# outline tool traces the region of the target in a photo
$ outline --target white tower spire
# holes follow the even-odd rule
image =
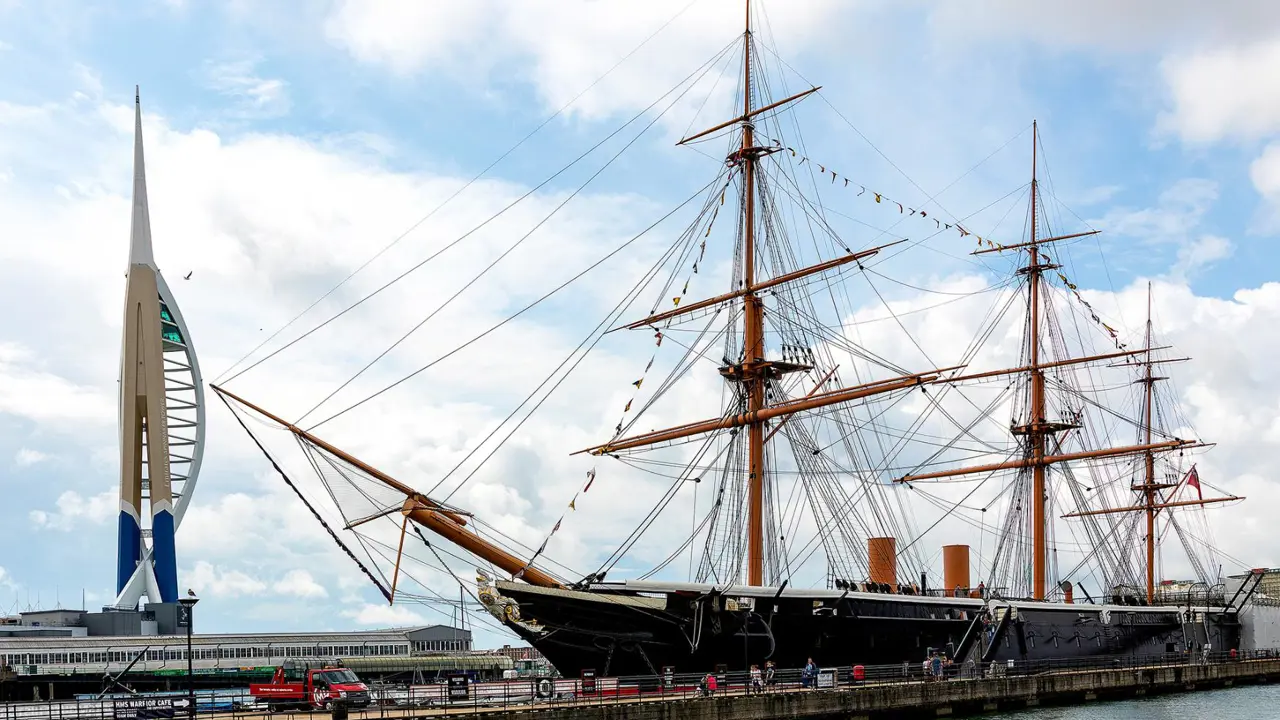
[[[136,607],[144,594],[152,602],[175,602],[178,598],[174,539],[198,477],[204,447],[205,419],[202,379],[186,325],[170,290],[154,261],[144,161],[140,101],[136,93],[133,195],[121,361],[120,394],[121,509],[119,521],[116,607]]]
[[[130,265],[146,265],[156,269],[153,255],[147,190],[146,184],[139,88],[135,85],[135,121],[133,199],[130,238]]]

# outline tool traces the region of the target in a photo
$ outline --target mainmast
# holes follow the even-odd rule
[[[1033,539],[1033,598],[1044,599],[1046,592],[1047,558],[1046,473],[1044,462],[1046,436],[1052,431],[1047,426],[1043,371],[1040,367],[1039,353],[1040,297],[1041,274],[1046,267],[1040,263],[1037,235],[1037,199],[1038,191],[1037,166],[1038,124],[1033,120],[1032,178],[1031,183],[1029,264],[1022,270],[1029,275],[1030,314],[1029,359],[1031,386],[1031,416],[1027,425],[1012,429],[1015,435],[1022,429],[1031,439],[1032,456],[1035,462],[1033,469],[1032,533]]]
[[[763,306],[760,298],[753,290],[755,283],[755,239],[754,235],[755,171],[759,153],[755,152],[752,108],[750,0],[747,0],[744,39],[744,78],[742,136],[740,154],[745,164],[743,170],[743,288],[747,290],[744,299],[744,356],[742,361],[741,376],[749,411],[753,417],[764,407],[766,382],[762,364],[765,359],[763,336]],[[764,422],[757,419],[748,423],[748,585],[760,586],[764,584],[764,527],[763,514],[764,480]]]

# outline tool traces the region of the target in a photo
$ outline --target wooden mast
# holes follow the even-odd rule
[[[1145,467],[1145,482],[1142,488],[1146,503],[1146,582],[1147,600],[1149,604],[1154,602],[1155,572],[1155,536],[1156,494],[1154,466],[1154,454],[1148,451],[1144,453]],[[1144,424],[1145,428],[1145,442],[1150,445],[1154,421],[1153,407],[1154,383],[1151,360],[1152,334],[1151,301],[1151,286],[1149,281],[1148,286],[1148,307],[1144,346],[1147,350],[1145,358],[1143,379],[1145,394]]]
[[[725,416],[623,438],[617,438],[607,443],[575,452],[602,455],[685,438],[704,433],[746,426],[754,420],[765,422],[777,418],[785,419],[793,414],[876,395],[925,385],[955,383],[1009,375],[1019,375],[1030,371],[1030,365],[961,375],[943,376],[964,366],[956,366],[876,381],[822,392],[812,391],[803,397],[770,404],[758,412]],[[1143,354],[1145,349],[1110,353],[1039,364],[1042,370]],[[899,478],[896,482],[902,482],[964,474],[982,471],[973,467]],[[1175,440],[1169,443],[1157,443],[1152,446],[1160,450],[1193,445],[1191,441]],[[1106,454],[1137,452],[1142,447],[1106,448]],[[1030,461],[1019,461],[1018,467],[1031,467]],[[776,363],[764,363],[766,370],[782,364]],[[1056,456],[1043,458],[1045,464],[1051,464]],[[723,368],[722,373],[737,377]],[[1071,426],[1058,423],[1061,429]],[[820,385],[830,378],[824,378]]]
[[[1030,262],[1026,269],[1029,275],[1030,312],[1029,359],[1031,382],[1031,415],[1028,426],[1034,464],[1032,469],[1033,477],[1032,525],[1033,545],[1033,599],[1043,600],[1046,592],[1047,558],[1046,482],[1045,449],[1047,415],[1046,410],[1044,375],[1039,365],[1039,321],[1041,271],[1037,241],[1037,197],[1038,193],[1037,164],[1038,124],[1033,120],[1033,142],[1030,210],[1031,218],[1029,254]]]
[[[761,363],[765,361],[762,300],[752,289],[755,284],[755,176],[757,154],[754,150],[754,129],[751,114],[752,109],[750,0],[746,0],[744,43],[744,71],[741,155],[745,163],[743,174],[743,288],[747,291],[744,297],[744,352],[741,377],[747,400],[748,413],[755,417],[764,407],[766,382]],[[756,587],[764,584],[764,528],[763,515],[764,493],[764,421],[754,418],[748,426],[748,584]]]
[[[1042,363],[1040,350],[1043,272],[1060,267],[1050,261],[1043,262],[1039,249],[1040,244],[1093,235],[1093,231],[1041,239],[1038,232],[1038,123],[1033,121],[1033,141],[1030,210],[1030,237],[1028,242],[977,251],[973,254],[1027,250],[1029,262],[1018,271],[1028,276],[1028,319],[1027,348],[1028,364],[1023,368],[1030,376],[1029,409],[1023,424],[1011,427],[1012,434],[1028,437],[1027,456],[1023,459],[981,466],[909,475],[898,481],[907,482],[1010,469],[1030,469],[1032,476],[1031,520],[1032,552],[1032,598],[1044,600],[1048,589],[1048,546],[1049,523],[1046,508],[1048,495],[1047,470],[1050,465],[1066,461],[1112,457],[1142,453],[1151,469],[1155,453],[1197,446],[1195,441],[1178,439],[1162,442],[1153,442],[1149,424],[1145,443],[1124,447],[1116,447],[1073,453],[1047,454],[1048,437],[1074,427],[1078,424],[1048,420],[1045,370],[1059,366],[1061,362]],[[1158,499],[1151,489],[1146,504],[1150,507],[1148,539],[1154,536],[1150,529]],[[1145,354],[1149,370],[1151,344],[1148,336],[1147,347],[1133,354]],[[1149,566],[1153,550],[1148,546]],[[1150,468],[1147,486],[1152,485]]]

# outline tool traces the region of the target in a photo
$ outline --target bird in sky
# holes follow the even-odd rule
[[[188,280],[192,277],[193,271],[194,270],[190,271],[185,275],[183,279]]]

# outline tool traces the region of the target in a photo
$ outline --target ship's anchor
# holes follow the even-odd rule
[[[748,644],[752,638],[767,638],[769,645],[769,649],[762,657],[767,660],[771,658],[776,649],[776,641],[770,623],[766,622],[759,614],[753,611],[749,611],[744,617],[744,621],[740,633],[744,638],[744,645]],[[759,625],[765,629],[763,633],[750,631],[751,620],[754,618],[759,621]]]
[[[634,652],[640,655],[650,670],[655,676],[660,674],[651,661],[640,642],[636,641],[619,640],[615,637],[605,636],[597,636],[594,641],[595,647],[608,650],[603,672],[607,675],[609,671],[613,654],[619,648],[625,652]]]
[[[639,653],[653,675],[657,676],[660,674],[651,661],[647,654],[639,643],[635,643],[635,649],[637,653]]]
[[[608,641],[606,659],[604,664],[603,673],[607,677],[609,674],[612,657],[616,648],[617,644],[616,640],[612,638],[604,638]],[[601,638],[597,637],[596,642],[598,647]]]
[[[686,639],[689,643],[691,652],[696,652],[700,643],[702,629],[703,613],[704,609],[703,598],[700,598],[692,602],[693,611],[692,626],[692,637],[685,635]],[[682,633],[685,631],[681,628]]]

